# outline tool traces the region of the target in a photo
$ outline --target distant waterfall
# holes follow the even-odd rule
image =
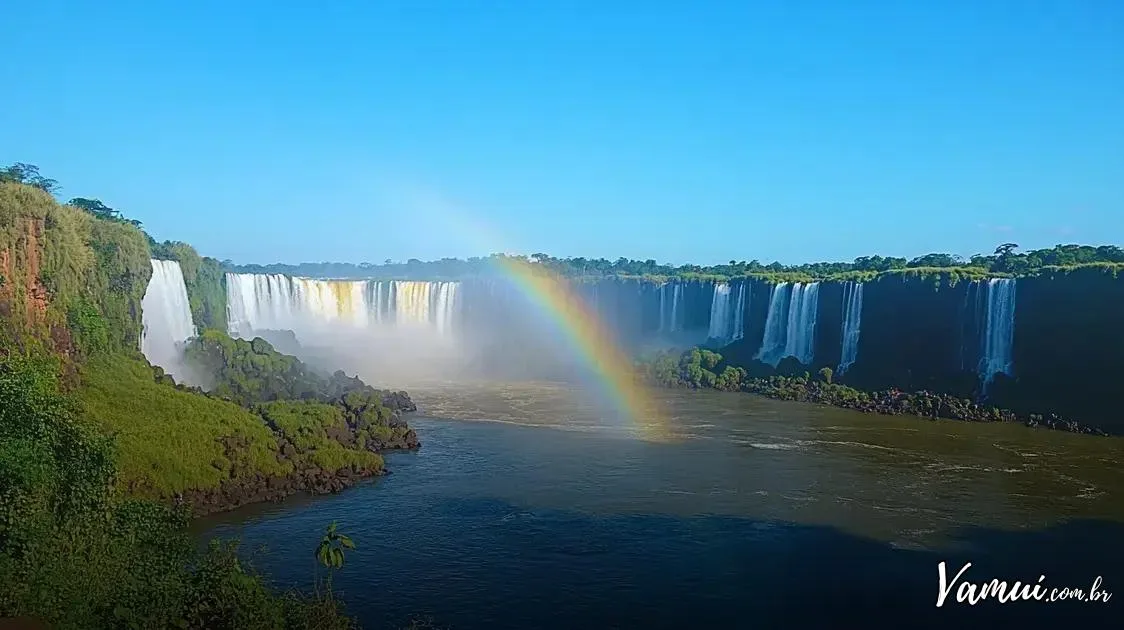
[[[660,285],[660,332],[679,332],[682,328],[682,307],[683,285],[679,282],[669,282]]]
[[[722,282],[714,285],[709,321],[708,334],[708,339],[718,339],[724,341],[730,336],[731,321],[730,302],[730,287],[728,283]]]
[[[659,287],[659,319],[658,332],[662,333],[667,330],[667,314],[666,310],[667,306],[667,297],[665,289],[666,284],[661,284]]]
[[[173,375],[182,353],[181,344],[196,334],[185,284],[179,263],[175,261],[151,259],[152,275],[142,300],[142,322],[141,351],[150,363],[160,366]]]
[[[460,284],[453,282],[438,282],[433,318],[438,334],[448,334],[452,328],[452,323],[455,317],[457,302],[457,290]]]
[[[711,304],[707,339],[716,339],[725,342],[741,339],[744,335],[744,317],[746,282],[740,283],[735,299],[731,300],[732,289],[727,282],[715,283]]]
[[[431,284],[426,282],[395,281],[394,285],[395,305],[395,322],[405,324],[428,324],[430,320],[430,310]]]
[[[983,287],[986,294],[986,318],[981,330],[979,372],[985,391],[996,375],[1000,373],[1013,375],[1013,348],[1016,293],[1016,281],[1012,279],[989,279]]]
[[[458,311],[458,282],[396,281],[340,281],[290,277],[282,275],[243,274],[227,273],[227,288],[229,332],[236,336],[247,336],[258,330],[285,329],[297,332],[344,326],[355,328],[381,327],[392,328],[407,326],[434,329],[442,335],[452,332]]]
[[[757,355],[757,359],[775,366],[781,357],[785,342],[785,330],[788,295],[788,283],[782,282],[774,285],[771,290],[764,331],[762,345]]]
[[[783,282],[775,285],[771,292],[762,346],[757,356],[758,360],[776,366],[784,357],[793,356],[805,365],[811,364],[814,357],[814,338],[818,299],[819,283],[797,283],[791,284]]]
[[[818,305],[818,295],[819,283],[812,282],[807,284],[797,283],[793,285],[790,299],[784,356],[794,356],[803,364],[807,365],[812,363],[814,354],[814,336]]]
[[[857,357],[861,319],[863,295],[863,282],[847,282],[844,286],[841,339],[842,343],[841,361],[837,369],[838,374],[843,374],[853,365]]]
[[[739,284],[738,293],[734,308],[732,340],[741,340],[744,336],[744,317],[746,306],[745,301],[748,281],[744,281]]]

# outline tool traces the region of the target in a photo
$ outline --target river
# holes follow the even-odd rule
[[[410,389],[421,410],[410,418],[424,445],[418,452],[387,455],[391,474],[333,496],[296,498],[279,504],[252,506],[196,522],[201,538],[240,536],[247,551],[266,546],[253,562],[282,586],[308,586],[315,569],[313,550],[325,525],[334,520],[358,545],[334,580],[342,598],[365,627],[402,627],[410,617],[431,617],[439,626],[454,628],[563,628],[836,627],[892,623],[906,627],[971,627],[1010,622],[1029,627],[1082,620],[1121,620],[1124,597],[1124,441],[1002,424],[977,424],[867,415],[833,408],[709,391],[658,391],[668,422],[657,428],[607,422],[597,403],[570,386],[543,383],[461,384]],[[1025,601],[971,606],[955,601],[955,589],[937,609],[938,569],[944,560],[951,580],[965,562],[973,562],[963,580],[1043,581],[1043,586],[1089,588],[1098,575],[1114,598],[1107,603]]]

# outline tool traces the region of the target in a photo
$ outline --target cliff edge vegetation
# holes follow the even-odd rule
[[[231,544],[218,544],[201,554],[185,531],[190,516],[301,491],[335,491],[363,477],[384,472],[379,449],[418,444],[400,414],[414,407],[403,392],[382,392],[341,374],[323,378],[260,341],[234,341],[219,332],[226,322],[221,267],[182,243],[157,244],[133,221],[95,199],[75,198],[65,205],[55,199],[59,186],[27,164],[0,169],[0,584],[0,618],[30,618],[58,628],[135,627],[343,628],[353,625],[332,597],[272,593]],[[199,343],[199,358],[221,359],[213,379],[218,394],[177,383],[140,355],[141,303],[152,272],[151,257],[167,257],[181,262],[196,324],[207,332]],[[218,347],[233,353],[207,354]]]

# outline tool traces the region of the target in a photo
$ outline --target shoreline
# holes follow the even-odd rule
[[[170,498],[165,498],[162,502],[188,507],[192,520],[232,511],[255,504],[277,503],[296,495],[303,493],[313,496],[336,494],[365,480],[387,475],[393,473],[384,466],[377,469],[352,467],[342,468],[333,472],[321,469],[303,469],[280,477],[257,474],[234,481],[225,482],[216,488],[203,490],[195,489],[181,492]],[[421,445],[381,449],[378,453],[418,451]]]
[[[932,421],[938,420],[968,422],[1005,422],[1021,424],[1029,428],[1040,428],[1108,438],[1113,435],[1102,429],[1062,418],[1054,414],[1020,414],[1011,410],[987,406],[948,394],[943,394],[922,390],[911,392],[892,390],[868,392],[844,385],[820,381],[807,382],[801,377],[783,377],[775,376],[767,379],[753,379],[743,382],[740,387],[733,389],[686,384],[670,385],[651,379],[645,379],[651,386],[667,389],[688,389],[721,391],[758,396],[772,400],[807,403],[855,411],[866,414],[888,416],[912,416]]]

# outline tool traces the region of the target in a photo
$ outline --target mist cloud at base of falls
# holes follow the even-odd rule
[[[590,374],[584,358],[555,318],[502,278],[476,278],[458,282],[338,281],[231,273],[227,278],[231,334],[248,338],[267,330],[292,330],[301,345],[294,354],[326,369],[342,369],[381,386],[404,386],[416,382],[492,379],[523,380],[583,379]],[[794,357],[806,366],[830,360],[831,367],[847,373],[859,357],[863,284],[846,282],[842,290],[842,321],[828,329],[818,326],[820,282],[769,284],[748,278],[722,282],[675,280],[658,284],[628,279],[607,279],[596,282],[575,282],[571,288],[632,357],[702,345],[720,350],[733,341],[750,350],[758,360],[776,367],[785,357]],[[1014,303],[1014,281],[997,280],[974,283],[965,303],[966,329],[963,370],[976,370],[984,384],[1000,372],[1010,374]],[[815,356],[821,334],[838,338],[841,352],[835,357]],[[753,320],[749,319],[754,301],[764,300],[768,289],[768,305],[758,303]]]
[[[569,340],[526,299],[506,283],[486,280],[455,283],[424,282],[328,281],[245,274],[227,274],[230,332],[233,336],[278,338],[269,331],[291,330],[299,345],[289,351],[314,366],[329,370],[342,369],[380,386],[405,387],[412,383],[487,378],[521,379],[580,378],[583,374],[581,361],[569,347]]]

